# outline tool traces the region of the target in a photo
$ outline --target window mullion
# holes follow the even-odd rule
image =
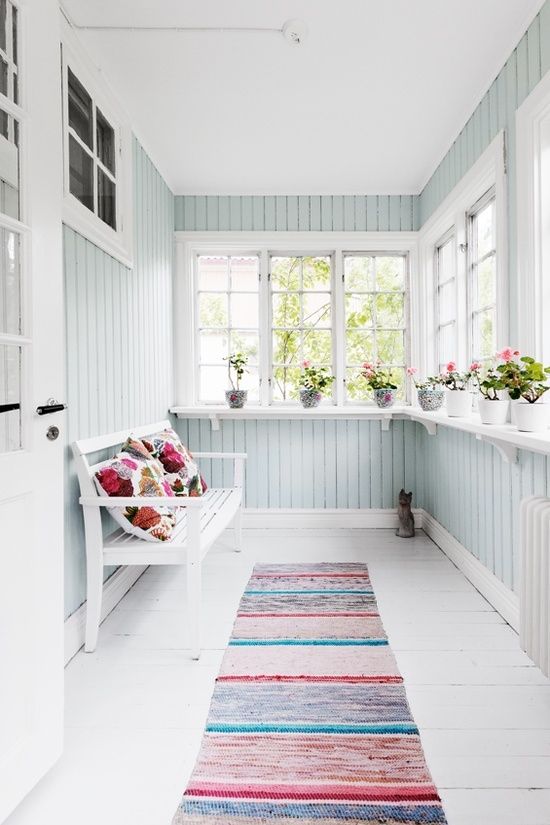
[[[336,380],[335,404],[343,407],[345,400],[346,333],[345,322],[345,280],[343,251],[339,250],[334,253],[333,268],[333,285],[332,290],[333,296],[332,329],[334,372]]]
[[[259,298],[260,302],[259,311],[259,367],[260,389],[260,406],[269,406],[270,400],[271,376],[271,359],[272,346],[270,329],[271,325],[270,316],[270,293],[269,270],[270,265],[268,251],[264,248],[260,253]]]

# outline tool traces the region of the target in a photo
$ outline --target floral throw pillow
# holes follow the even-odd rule
[[[95,473],[95,483],[100,495],[114,497],[142,497],[175,496],[168,482],[163,478],[162,467],[145,451],[147,458],[132,442],[131,449],[126,449],[129,439],[118,454]],[[112,508],[110,512],[114,519],[125,531],[148,541],[166,541],[170,538],[176,523],[176,508],[156,507],[152,504],[142,507]]]
[[[176,432],[170,428],[142,439],[144,445],[151,455],[161,463],[164,471],[164,477],[169,483],[174,494],[180,496],[189,496],[193,497],[200,496],[206,491],[207,486],[200,474],[198,466],[191,454],[182,444]]]

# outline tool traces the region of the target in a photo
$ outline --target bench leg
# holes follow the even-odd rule
[[[86,614],[85,645],[85,652],[91,652],[95,651],[97,644],[101,613],[103,585],[103,562],[101,553],[87,553],[87,591]]]
[[[202,575],[201,564],[199,510],[188,513],[188,525],[187,578],[188,620],[189,643],[191,652],[191,657],[196,660],[200,658],[201,637]]]
[[[234,548],[235,552],[241,552],[242,548],[242,509],[240,506],[234,518]]]

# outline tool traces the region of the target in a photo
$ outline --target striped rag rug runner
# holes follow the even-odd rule
[[[358,563],[318,563],[302,565],[256,565],[241,601],[233,631],[216,684],[198,760],[172,825],[290,825],[294,822],[323,825],[446,823],[441,803],[425,762],[417,727],[412,718],[401,677],[381,622],[366,566]]]

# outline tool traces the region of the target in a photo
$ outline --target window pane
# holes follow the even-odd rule
[[[230,334],[230,353],[240,352],[247,356],[249,360],[249,364],[257,364],[259,359],[259,338],[258,333],[245,330],[232,330]]]
[[[317,364],[330,366],[332,363],[332,333],[328,330],[321,331],[317,330],[312,330],[304,333],[303,342],[303,358]]]
[[[346,333],[346,362],[349,366],[353,365],[361,366],[365,361],[373,361],[375,358],[375,340],[374,331],[356,331],[348,330]]]
[[[199,400],[203,401],[223,403],[225,400],[225,391],[230,389],[230,384],[227,366],[201,366],[199,369]]]
[[[228,328],[228,302],[226,294],[206,293],[201,293],[199,297],[199,327],[217,327]]]
[[[0,0],[0,47],[5,53],[6,49],[7,39],[6,35],[7,35],[6,29],[7,23],[7,0]]]
[[[208,364],[220,364],[229,353],[229,336],[227,331],[205,330],[200,331],[200,362]]]
[[[360,368],[348,368],[346,371],[345,386],[347,399],[351,401],[359,401],[363,402],[368,401],[371,397],[365,379],[361,376],[361,372]]]
[[[492,357],[495,351],[494,330],[494,311],[490,309],[477,314],[474,321],[474,357],[482,359],[486,359]]]
[[[102,113],[98,108],[96,111],[96,137],[97,145],[96,149],[98,158],[103,164],[107,168],[115,175],[115,137],[114,130]]]
[[[301,301],[299,293],[286,293],[281,294],[274,294],[272,300],[272,325],[275,327],[295,327],[300,324],[301,312]]]
[[[231,283],[231,289],[234,291],[257,291],[259,282],[259,259],[256,255],[252,257],[232,257],[230,261]]]
[[[222,256],[216,257],[212,256],[199,256],[198,261],[199,290],[227,291],[229,286],[228,275],[229,258]]]
[[[376,323],[377,327],[403,327],[404,323],[404,297],[402,293],[385,293],[376,295]]]
[[[19,259],[19,236],[5,229],[0,229],[0,333],[16,335],[21,334],[21,289]]]
[[[475,216],[476,230],[477,254],[478,259],[482,257],[495,248],[494,229],[494,199]]]
[[[300,261],[300,257],[271,257],[271,285],[273,290],[299,290],[301,286]]]
[[[317,290],[330,289],[331,283],[331,261],[329,257],[304,257],[302,260],[302,281],[304,290]]]
[[[0,345],[0,453],[8,452],[20,449],[22,445],[21,438],[21,410],[17,407],[21,402],[21,348],[13,345]]]
[[[456,284],[454,280],[447,283],[439,289],[438,295],[439,303],[438,307],[439,317],[439,323],[444,324],[455,318],[456,312]]]
[[[13,218],[19,219],[20,215],[19,178],[18,122],[0,109],[0,211]]]
[[[495,301],[495,256],[493,255],[477,266],[477,307],[492,305]]]
[[[439,284],[443,283],[455,277],[455,268],[456,262],[454,240],[454,236],[437,249],[437,279]]]
[[[93,162],[91,157],[71,135],[69,138],[69,190],[81,203],[93,212],[94,208],[93,179]]]
[[[374,322],[374,296],[370,295],[352,294],[346,296],[345,300],[346,314],[346,326],[349,328],[360,328],[373,326]]]
[[[12,3],[12,58],[15,65],[17,65],[18,61],[18,10]]]
[[[372,291],[374,288],[374,259],[370,256],[346,256],[344,260],[344,264],[345,286],[347,291]]]
[[[405,267],[405,259],[402,257],[377,256],[376,259],[375,276],[376,280],[376,289],[380,291],[393,290],[403,290],[405,285],[404,281]]]
[[[439,370],[442,371],[447,363],[452,360],[455,360],[457,356],[456,333],[456,327],[454,323],[439,328]]]
[[[8,96],[8,65],[6,61],[2,58],[0,58],[0,92],[6,96]]]
[[[116,230],[116,187],[114,183],[102,170],[98,168],[98,217],[113,229]]]
[[[278,364],[298,364],[301,358],[301,333],[293,330],[279,330],[277,329],[273,331],[273,363]]]
[[[258,295],[253,293],[232,293],[230,297],[230,311],[231,327],[250,328],[257,328],[259,320],[258,315]]]
[[[299,400],[299,395],[300,375],[301,371],[299,367],[275,366],[273,370],[272,392],[273,400],[278,401]]]
[[[308,293],[303,295],[303,325],[309,327],[329,327],[331,323],[331,296],[327,293]]]
[[[90,96],[70,69],[68,71],[68,105],[69,125],[89,148],[93,149],[93,123],[92,100]]]
[[[404,332],[400,331],[378,330],[377,335],[377,358],[384,364],[405,364]]]

